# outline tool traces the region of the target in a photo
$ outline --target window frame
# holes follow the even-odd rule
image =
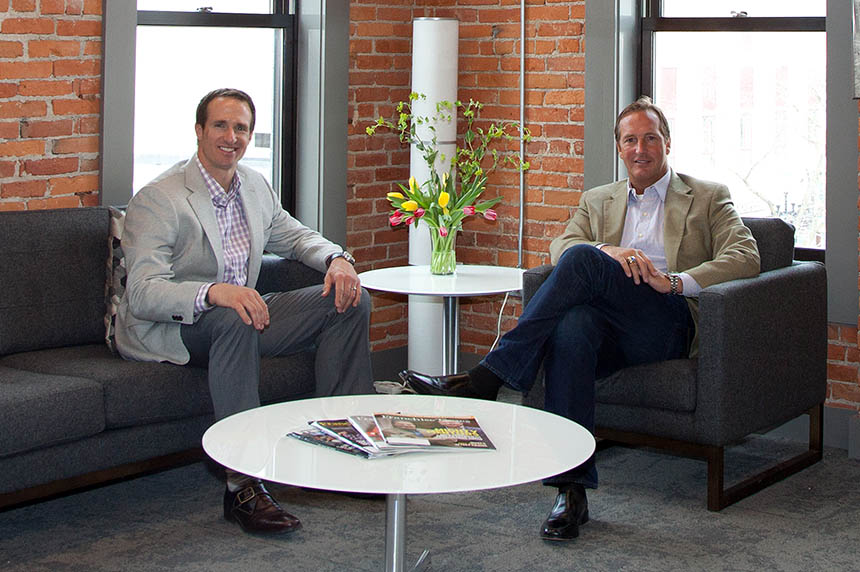
[[[283,208],[293,212],[295,204],[296,163],[295,159],[296,75],[296,61],[297,55],[296,32],[297,20],[289,9],[288,0],[274,0],[272,13],[266,14],[247,13],[191,12],[137,10],[137,26],[221,27],[281,29],[282,41],[275,60],[281,64],[281,84],[278,91],[280,98],[279,105],[275,105],[275,121],[280,124],[281,136],[273,154],[273,163],[281,167],[273,170],[272,186],[280,198]]]
[[[643,15],[641,21],[640,60],[640,93],[653,98],[654,92],[654,54],[656,45],[655,36],[657,32],[815,32],[826,33],[826,16],[794,17],[662,17],[663,0],[643,0]],[[795,247],[795,259],[825,262],[825,248]]]

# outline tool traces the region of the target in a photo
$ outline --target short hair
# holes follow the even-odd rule
[[[619,126],[622,119],[628,115],[640,111],[651,111],[655,113],[659,120],[659,130],[666,140],[670,140],[670,131],[668,121],[660,108],[653,103],[650,97],[643,95],[623,109],[618,116],[615,125],[614,132],[616,143],[620,141],[620,133]]]
[[[215,99],[219,97],[226,97],[235,99],[243,102],[247,104],[251,113],[250,131],[253,132],[255,125],[255,106],[250,96],[243,91],[232,88],[221,88],[211,91],[202,98],[197,106],[196,115],[196,124],[205,127],[208,116],[208,105]]]

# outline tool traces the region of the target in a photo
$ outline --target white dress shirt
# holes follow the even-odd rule
[[[622,237],[619,246],[641,250],[652,262],[659,271],[664,273],[668,272],[664,243],[664,225],[665,199],[672,173],[670,168],[664,176],[639,195],[628,181],[628,203]],[[683,284],[683,296],[697,297],[702,287],[687,273],[681,272],[680,277]]]

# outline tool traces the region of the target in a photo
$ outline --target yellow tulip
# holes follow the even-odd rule
[[[397,192],[390,192],[386,194],[389,199],[403,199],[405,198],[401,193]]]
[[[449,177],[449,173],[445,172],[446,173],[443,173],[441,181],[443,188],[447,186],[447,182]]]
[[[418,205],[416,201],[410,200],[402,203],[401,208],[402,209],[409,212],[415,211],[418,207]]]
[[[417,182],[414,176],[409,177],[409,186],[410,190],[414,193],[418,191],[418,187]]]
[[[449,193],[442,191],[439,196],[438,203],[441,207],[444,207],[449,203],[450,197]]]

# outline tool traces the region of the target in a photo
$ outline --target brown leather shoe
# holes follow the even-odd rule
[[[435,376],[423,374],[413,370],[404,370],[399,373],[400,379],[417,394],[480,398],[479,394],[472,384],[468,373]]]
[[[236,491],[225,490],[224,501],[224,513],[225,519],[231,522],[237,522],[246,533],[281,534],[293,532],[302,528],[299,519],[283,510],[260,481],[256,481]]]
[[[587,498],[584,487],[580,485],[572,485],[559,491],[550,514],[544,522],[540,535],[542,539],[552,541],[570,540],[579,536],[579,526],[588,522],[589,518]]]

